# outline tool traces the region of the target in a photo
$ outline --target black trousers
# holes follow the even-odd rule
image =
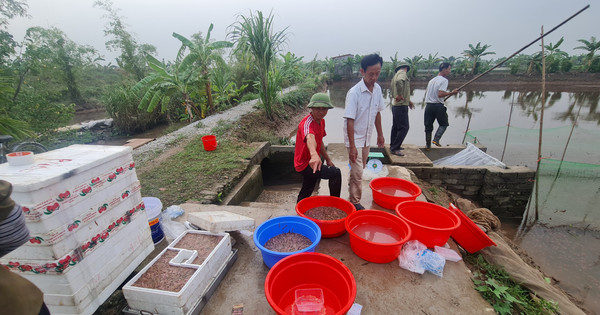
[[[390,151],[394,152],[395,151],[400,150],[402,144],[405,139],[409,129],[409,118],[408,114],[409,106],[399,105],[401,106],[392,106],[392,110],[393,122],[391,131],[390,144]]]
[[[434,121],[437,120],[439,126],[445,126],[445,127],[449,126],[448,119],[447,108],[441,103],[427,103],[425,110],[424,117],[425,132],[428,133],[432,132],[434,128],[433,127]]]
[[[298,196],[297,201],[298,202],[303,199],[311,196],[313,192],[317,182],[320,179],[327,179],[328,181],[330,196],[340,197],[342,180],[341,179],[341,172],[339,168],[325,165],[322,165],[320,170],[314,173],[312,168],[308,165],[303,171],[299,172],[303,177],[303,184]]]

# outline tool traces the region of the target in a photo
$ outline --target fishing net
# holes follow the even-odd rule
[[[600,230],[600,180],[600,145],[597,145],[600,138],[600,131],[587,129],[579,127],[575,128],[569,140],[572,127],[567,126],[543,130],[542,157],[537,171],[539,176],[531,196],[530,201],[524,214],[524,222],[529,223],[534,222],[537,214],[539,222],[552,226],[572,225],[585,229]],[[491,155],[500,157],[504,154],[504,162],[508,165],[526,165],[534,169],[536,168],[539,129],[510,128],[507,136],[507,127],[483,130],[471,131],[467,133],[466,141],[480,143],[487,147]],[[564,151],[564,161],[560,161]],[[504,149],[505,138],[507,143]]]

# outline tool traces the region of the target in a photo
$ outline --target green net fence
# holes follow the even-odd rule
[[[600,147],[599,143],[600,130],[593,130],[577,127],[571,132],[571,126],[543,129],[542,158],[537,171],[539,177],[535,184],[527,209],[524,214],[524,222],[533,222],[537,216],[539,222],[554,226],[569,225],[589,229],[600,230]],[[488,148],[488,153],[500,159],[503,154],[503,161],[508,165],[527,165],[533,169],[537,168],[537,153],[539,133],[539,129],[516,128],[512,127],[508,130],[508,137],[506,127],[467,132],[465,141],[481,143]],[[560,161],[564,152],[564,161]]]

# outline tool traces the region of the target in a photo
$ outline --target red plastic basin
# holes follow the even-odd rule
[[[318,207],[332,207],[344,211],[348,215],[356,211],[354,206],[348,201],[338,197],[330,196],[313,196],[306,198],[297,203],[296,208],[296,213],[300,216],[308,219],[316,223],[321,228],[322,238],[331,238],[341,236],[346,232],[345,223],[345,218],[337,220],[319,220],[305,215],[304,213],[309,210]]]
[[[411,235],[411,229],[409,225],[397,216],[380,210],[361,210],[353,213],[346,218],[346,228],[350,237],[350,244],[351,248],[355,254],[365,260],[376,263],[388,263],[396,259],[399,255],[404,243],[410,239]]]
[[[436,246],[444,246],[453,232],[461,225],[461,220],[455,213],[446,208],[432,203],[421,201],[405,201],[397,205],[395,210],[398,216],[404,220],[410,225],[412,232],[411,240],[418,240],[429,248]]]
[[[350,270],[340,261],[323,253],[310,253],[301,253],[289,256],[281,260],[270,269],[265,280],[265,295],[270,306],[279,314],[291,314],[295,301],[295,293],[297,289],[322,289],[326,314],[344,314],[351,308],[356,296],[356,282]]]
[[[488,246],[496,246],[496,243],[468,217],[459,209],[450,202],[449,208],[461,219],[461,225],[452,234],[453,239],[462,247],[467,251],[472,254]]]
[[[380,206],[387,209],[394,210],[398,203],[406,201],[415,200],[421,193],[421,188],[413,182],[399,178],[389,177],[380,177],[372,180],[369,185],[372,190],[373,200]]]

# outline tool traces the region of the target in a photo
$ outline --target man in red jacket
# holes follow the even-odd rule
[[[303,176],[303,184],[298,196],[297,202],[311,195],[318,179],[329,179],[329,185],[330,195],[339,197],[341,190],[341,170],[335,166],[328,155],[322,138],[326,136],[324,116],[325,117],[329,109],[333,108],[329,96],[325,93],[317,93],[312,96],[308,106],[311,110],[310,114],[303,118],[298,127],[296,138],[294,161],[295,170]],[[325,158],[326,166],[321,160]]]

